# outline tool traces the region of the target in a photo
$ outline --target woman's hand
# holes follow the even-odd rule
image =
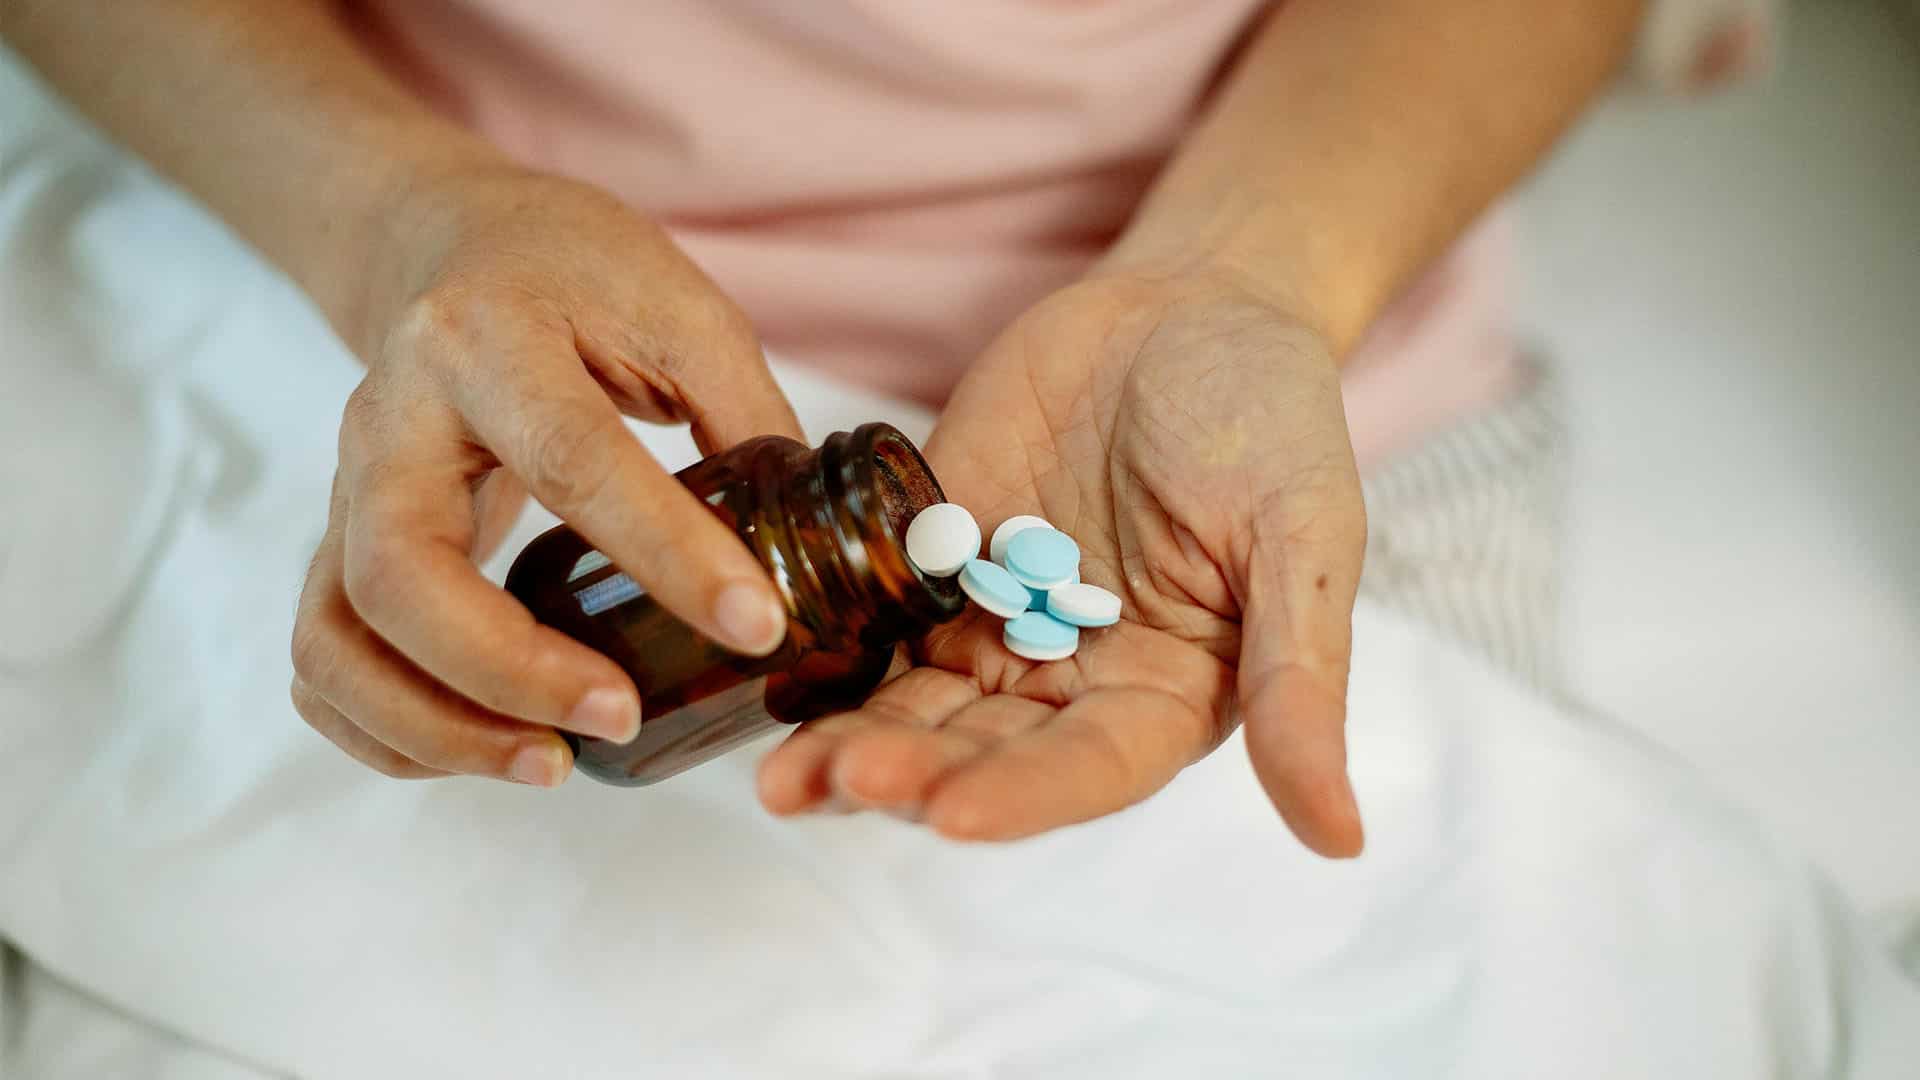
[[[1000,644],[1000,621],[976,610],[919,643],[915,666],[878,691],[863,709],[805,725],[761,766],[762,802],[780,814],[833,802],[916,817],[956,839],[1012,839],[1105,814],[1147,797],[1216,745],[1244,718],[1253,767],[1281,814],[1307,846],[1332,857],[1358,853],[1363,833],[1345,770],[1344,714],[1352,611],[1365,541],[1365,517],[1334,364],[1319,335],[1226,278],[1114,276],[1087,280],[1048,299],[1008,329],[963,381],[926,450],[951,499],[976,511],[987,529],[1014,514],[1040,514],[1079,540],[1085,579],[1118,592],[1126,606],[1119,626],[1085,632],[1079,653],[1065,662],[1033,663],[1014,656]]]
[[[623,741],[637,733],[641,712],[634,684],[612,661],[542,625],[475,568],[476,547],[494,540],[518,504],[521,484],[687,622],[742,653],[763,654],[779,646],[786,618],[767,575],[737,538],[658,464],[622,424],[621,413],[657,421],[689,420],[707,452],[762,433],[798,434],[797,421],[771,378],[748,321],[655,226],[593,188],[502,167],[448,178],[415,196],[389,229],[393,255],[368,268],[373,293],[365,298],[367,375],[347,403],[327,531],[312,564],[295,625],[293,701],[307,721],[351,755],[388,775],[415,777],[465,772],[551,786],[565,777],[571,757],[554,728]]]

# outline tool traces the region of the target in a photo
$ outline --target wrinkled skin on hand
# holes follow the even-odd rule
[[[1112,276],[1086,280],[1048,298],[1008,328],[963,380],[925,449],[951,500],[973,509],[987,529],[1015,513],[1041,514],[1081,543],[1083,579],[1116,591],[1125,603],[1120,625],[1086,633],[1077,655],[1041,664],[1014,657],[1000,644],[1000,620],[975,610],[916,644],[914,662],[857,711],[806,725],[762,763],[761,798],[774,812],[791,813],[826,805],[878,809],[914,819],[956,839],[1013,839],[1110,813],[1150,796],[1244,722],[1251,762],[1279,812],[1306,845],[1329,857],[1357,854],[1363,835],[1345,769],[1344,723],[1352,612],[1365,540],[1365,516],[1333,358],[1316,332],[1228,280]]]
[[[511,169],[459,175],[427,193],[390,230],[399,246],[369,269],[367,332],[359,347],[368,371],[344,410],[327,530],[312,562],[291,640],[293,706],[308,723],[357,760],[389,776],[421,778],[463,773],[549,786],[562,782],[573,760],[557,729],[612,739],[630,739],[641,721],[639,696],[627,674],[606,657],[544,625],[474,567],[500,541],[529,493],[603,550],[681,619],[744,653],[763,654],[777,646],[787,622],[771,582],[751,552],[645,450],[621,418],[690,422],[698,443],[710,451],[760,433],[798,434],[798,424],[770,375],[749,321],[651,222],[594,188]]]

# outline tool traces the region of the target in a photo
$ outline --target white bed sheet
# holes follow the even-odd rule
[[[64,982],[16,952],[0,953],[0,970],[7,978],[0,990],[0,1079],[17,1077],[21,1080],[268,1080],[286,1075],[246,1063],[129,1015]]]
[[[356,768],[301,726],[284,701],[292,597],[320,528],[336,416],[355,371],[300,300],[187,205],[20,93],[0,72],[0,458],[5,460],[0,577],[0,930],[63,980],[147,1023],[268,1068],[317,1077],[526,1075],[819,1076],[1233,1075],[1894,1076],[1920,1058],[1920,992],[1817,868],[1711,793],[1695,771],[1613,721],[1559,712],[1381,611],[1358,613],[1352,759],[1373,845],[1352,865],[1317,863],[1288,840],[1231,744],[1134,812],[1009,848],[956,848],[884,819],[770,822],[751,801],[751,749],[640,793],[573,782],[554,794],[471,781],[397,785]],[[781,374],[815,433],[880,416],[923,431],[925,414],[792,371]],[[649,442],[675,462],[692,454],[682,435],[650,431]]]
[[[1887,6],[1874,3],[1799,4],[1778,76],[1706,102],[1657,108],[1616,103],[1598,111],[1522,195],[1519,232],[1527,259],[1523,313],[1556,362],[1570,403],[1573,453],[1567,643],[1581,694],[1696,764],[1711,783],[1828,869],[1860,906],[1893,919],[1920,903],[1920,524],[1920,302],[1920,46]]]

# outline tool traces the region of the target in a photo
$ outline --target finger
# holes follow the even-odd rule
[[[398,779],[426,779],[447,776],[448,772],[423,765],[399,753],[361,729],[317,695],[297,675],[290,686],[290,695],[296,711],[312,728],[354,759],[387,776]]]
[[[535,621],[522,605],[482,575],[468,556],[473,527],[471,493],[460,463],[435,461],[423,451],[402,450],[381,467],[343,460],[339,516],[347,518],[335,565],[319,558],[309,592],[318,606],[342,589],[352,610],[344,616],[316,608],[335,623],[363,623],[421,671],[489,712],[531,723],[624,742],[636,735],[640,721],[639,697],[629,677],[607,657]]]
[[[448,775],[443,771],[425,766],[391,748],[363,730],[323,699],[312,687],[313,677],[335,677],[331,669],[336,653],[316,647],[322,639],[320,622],[315,618],[324,606],[323,599],[339,594],[342,539],[347,503],[338,473],[332,483],[327,529],[311,563],[299,600],[291,646],[291,661],[295,673],[290,686],[290,696],[297,713],[313,728],[353,758],[392,778],[426,778]]]
[[[660,422],[691,420],[694,437],[703,453],[711,454],[757,435],[773,434],[803,438],[796,418],[768,368],[759,338],[746,314],[676,252],[671,266],[653,271],[660,281],[685,273],[699,280],[698,286],[656,289],[652,309],[636,312],[621,324],[594,322],[576,328],[575,344],[594,378],[606,387],[614,402],[630,416]]]
[[[774,815],[787,816],[820,808],[832,793],[826,768],[840,740],[840,735],[830,729],[817,728],[818,721],[801,726],[762,759],[757,769],[757,795],[763,807]]]
[[[1057,712],[1052,705],[1010,695],[993,695],[964,706],[936,728],[909,728],[896,725],[863,729],[845,738],[830,769],[833,794],[853,805],[922,818],[925,804],[943,779],[965,765],[995,752],[1005,739],[1044,725]]]
[[[944,836],[960,840],[1011,840],[1099,817],[1136,803],[1161,788],[1204,751],[1209,722],[1186,701],[1164,691],[1142,687],[1117,687],[1089,691],[1018,737],[998,740],[990,751],[951,770],[933,784],[922,811],[925,821]],[[1014,724],[1030,723],[1033,717],[1009,713],[984,722]]]
[[[1347,772],[1345,732],[1347,682],[1351,653],[1351,618],[1359,574],[1359,550],[1364,547],[1364,517],[1345,523],[1322,523],[1318,530],[1270,530],[1254,542],[1245,594],[1238,692],[1248,751],[1258,778],[1284,820],[1303,843],[1321,855],[1338,858],[1358,855],[1364,844],[1363,826]],[[1289,535],[1285,547],[1267,537]]]
[[[1344,699],[1320,674],[1298,666],[1270,669],[1269,680],[1244,702],[1246,742],[1256,775],[1283,819],[1301,842],[1317,853],[1334,859],[1358,856],[1364,845],[1364,832],[1346,768]]]
[[[983,704],[977,686],[959,674],[923,667],[887,689],[895,692],[877,694],[854,716],[859,725],[847,732],[827,768],[831,790],[840,800],[855,807],[896,811],[918,811],[934,781],[955,765],[985,752],[994,740],[982,731],[946,727],[951,719]],[[1049,711],[1046,706],[1028,702],[1043,712]]]
[[[488,776],[540,786],[560,784],[571,766],[571,753],[551,728],[529,724],[485,711],[423,674],[361,623],[341,593],[315,600],[303,617],[304,634],[297,666],[312,692],[373,738],[415,762],[446,772]]]
[[[767,756],[759,766],[758,789],[763,806],[775,814],[789,814],[815,808],[836,793],[835,766],[843,748],[876,733],[896,729],[923,734],[967,701],[977,699],[980,692],[971,681],[954,673],[924,667],[913,669],[877,690],[861,708],[807,723]],[[898,785],[887,773],[889,765],[883,756],[861,766],[853,783],[856,805],[891,805],[890,794]]]
[[[523,484],[508,470],[496,469],[475,489],[473,514],[474,536],[470,560],[477,565],[485,564],[511,532],[526,504],[527,493]]]
[[[692,424],[694,437],[702,452],[709,455],[758,435],[775,434],[805,441],[802,429],[790,405],[768,368],[759,339],[743,312],[728,302],[713,322],[692,339],[704,346],[699,356],[691,356],[671,373]]]
[[[765,655],[778,647],[786,632],[786,611],[767,573],[730,528],[661,467],[624,424],[617,409],[574,354],[562,354],[546,344],[547,352],[489,368],[490,378],[455,380],[449,388],[479,439],[527,484],[534,497],[584,536],[676,616],[723,645],[749,655]]]

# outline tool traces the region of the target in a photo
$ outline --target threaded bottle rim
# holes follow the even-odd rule
[[[854,577],[865,588],[874,617],[860,635],[870,644],[889,644],[911,637],[960,614],[966,601],[954,578],[935,578],[921,572],[906,555],[905,533],[914,515],[946,498],[931,468],[910,439],[890,424],[871,423],[829,437],[821,446],[821,467],[834,507],[837,526],[848,541],[847,553],[857,560]]]

